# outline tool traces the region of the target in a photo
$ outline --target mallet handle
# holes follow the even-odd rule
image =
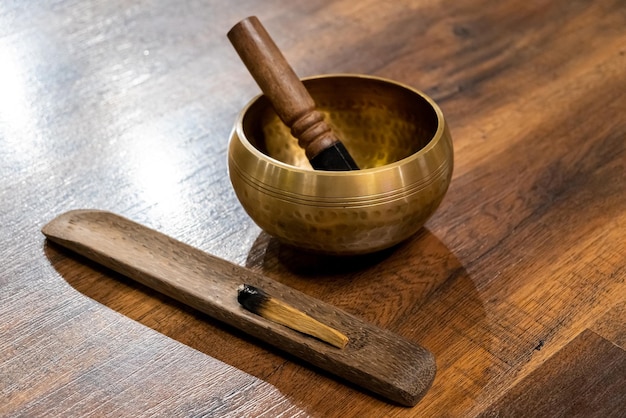
[[[300,147],[304,149],[308,158],[312,159],[321,152],[339,141],[329,126],[324,120],[324,116],[315,108],[315,103],[309,93],[257,17],[253,16],[245,19],[235,25],[228,33],[228,37],[237,52],[262,91],[269,99],[281,120],[290,128],[294,137],[298,139]]]

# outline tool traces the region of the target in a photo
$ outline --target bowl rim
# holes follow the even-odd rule
[[[233,130],[241,143],[247,150],[258,158],[281,168],[300,173],[305,174],[315,173],[316,175],[329,176],[357,176],[396,168],[419,158],[430,151],[444,135],[445,129],[445,120],[442,112],[440,108],[434,100],[423,92],[414,88],[407,84],[379,76],[351,73],[329,73],[331,74],[314,75],[301,78],[303,82],[310,80],[333,78],[350,78],[363,79],[391,84],[406,90],[419,96],[427,102],[435,112],[437,119],[437,129],[432,137],[427,144],[416,152],[404,158],[394,162],[380,166],[350,171],[333,171],[315,170],[288,164],[274,158],[262,152],[250,143],[243,131],[243,121],[247,112],[264,94],[259,94],[252,98],[242,109],[237,116]]]

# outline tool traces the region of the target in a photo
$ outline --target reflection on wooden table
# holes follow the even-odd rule
[[[0,256],[0,415],[7,416],[571,416],[619,416],[626,407],[626,330],[624,323],[626,300],[626,140],[626,31],[622,1],[462,2],[245,1],[131,2],[93,0],[77,3],[64,0],[52,3],[0,3]],[[299,75],[358,73],[390,78],[425,92],[439,104],[450,124],[455,152],[454,176],[443,203],[419,232],[396,247],[368,256],[323,259],[280,244],[252,223],[235,196],[228,178],[226,144],[238,111],[259,91],[225,36],[231,25],[249,15],[259,16]],[[162,232],[203,251],[248,268],[425,347],[435,355],[438,371],[432,388],[414,408],[392,404],[111,271],[45,241],[40,229],[58,214],[83,207],[111,211]]]

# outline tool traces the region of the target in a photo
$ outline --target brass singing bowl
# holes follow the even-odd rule
[[[229,143],[228,162],[230,179],[240,203],[255,223],[266,232],[287,244],[314,252],[336,255],[351,255],[369,253],[390,247],[406,239],[419,230],[440,204],[449,186],[453,168],[453,149],[451,137],[442,112],[433,100],[411,87],[378,77],[358,75],[326,75],[303,79],[304,83],[317,105],[362,170],[337,172],[313,170],[298,143],[278,117],[266,97],[261,95],[253,99],[238,115]]]

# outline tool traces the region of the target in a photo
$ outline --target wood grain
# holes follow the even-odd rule
[[[59,0],[55,2],[0,2],[0,319],[0,416],[370,416],[473,417],[488,410],[531,376],[549,376],[558,353],[571,353],[572,341],[585,342],[579,348],[608,347],[588,340],[587,329],[623,349],[626,264],[626,121],[622,115],[626,105],[626,18],[622,1],[397,1],[299,0],[288,2],[150,0],[145,2]],[[229,183],[226,164],[226,144],[237,113],[259,90],[224,35],[237,22],[257,14],[300,76],[340,72],[379,75],[422,89],[437,101],[449,122],[455,150],[455,172],[443,204],[419,234],[394,249],[370,257],[341,260],[312,257],[284,247],[258,229],[241,208]],[[367,394],[214,319],[45,241],[39,230],[47,221],[68,210],[89,207],[115,212],[206,252],[250,269],[412,341],[418,341],[436,356],[438,373],[428,394],[413,408],[399,407]],[[585,376],[597,377],[610,373],[597,361]],[[624,380],[617,374],[616,399],[624,399]]]
[[[60,215],[45,225],[42,231],[48,239],[115,271],[238,329],[333,374],[404,406],[414,406],[424,395],[432,383],[436,370],[433,355],[423,348],[388,331],[373,326],[324,302],[309,297],[277,282],[221,259],[212,256],[151,229],[109,212],[89,210],[74,210]],[[349,344],[341,349],[263,318],[244,309],[237,301],[237,289],[242,284],[248,284],[262,289],[270,295],[348,336]]]
[[[621,417],[626,410],[626,399],[624,395],[623,380],[626,373],[626,351],[590,331],[585,330],[542,365],[527,376],[498,401],[488,408],[480,417],[508,417],[531,416],[570,417],[588,417],[592,416]]]

